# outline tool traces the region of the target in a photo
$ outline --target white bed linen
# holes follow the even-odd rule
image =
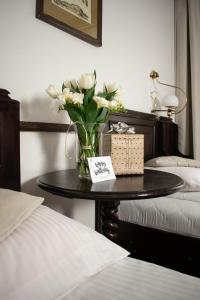
[[[66,296],[63,295],[59,300],[102,300],[200,300],[200,279],[177,272],[158,266],[131,258],[126,258],[110,267],[105,269],[82,284]]]
[[[85,299],[89,300],[98,299],[147,299],[151,300],[164,299],[197,299],[196,295],[200,290],[200,280],[147,263],[132,259],[124,260],[124,258],[128,253],[92,230],[70,219],[65,217],[42,205],[33,212],[31,216],[27,219],[6,239],[0,243],[0,300],[24,300],[77,299]],[[95,298],[93,289],[96,290]],[[80,285],[80,289],[74,290],[79,287]]]
[[[161,229],[167,231],[200,238],[200,192],[180,192],[164,197],[141,200],[121,201],[119,215],[120,219],[132,223],[154,228]]]
[[[184,186],[182,189],[182,191],[193,192],[200,192],[200,168],[194,167],[163,167],[159,166],[161,167],[145,167],[145,169],[150,169],[159,171],[164,172],[171,173],[180,177],[184,182]]]
[[[68,292],[87,278],[96,273],[127,256],[128,252],[115,244],[111,242],[102,235],[87,227],[54,211],[47,207],[41,205],[18,227],[7,238],[0,242],[0,300],[44,300],[55,299],[64,293]]]

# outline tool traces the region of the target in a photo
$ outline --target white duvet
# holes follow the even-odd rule
[[[63,300],[199,300],[200,296],[200,279],[189,276],[152,264],[131,258],[126,258],[97,274],[82,284],[62,299]]]
[[[132,223],[176,233],[182,234],[187,236],[191,236],[200,238],[200,192],[180,192],[164,197],[141,200],[125,201],[121,201],[120,206],[120,213],[119,215],[120,219]]]

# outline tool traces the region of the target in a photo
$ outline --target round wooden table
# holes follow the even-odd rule
[[[67,198],[75,198],[95,200],[95,229],[112,240],[116,240],[118,231],[118,206],[122,200],[145,199],[164,196],[174,193],[182,188],[184,184],[183,180],[177,176],[169,173],[153,170],[146,169],[143,175],[133,175],[119,176],[114,180],[110,180],[97,183],[93,183],[88,180],[80,179],[78,176],[78,171],[74,169],[65,170],[49,173],[42,176],[37,179],[37,184],[43,189],[54,194],[66,197]]]

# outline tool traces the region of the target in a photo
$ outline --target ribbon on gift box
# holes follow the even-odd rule
[[[136,132],[135,133],[135,129],[134,127],[130,127],[130,126],[123,122],[119,122],[117,123],[111,124],[110,129],[107,133],[112,133],[127,134],[135,134]]]

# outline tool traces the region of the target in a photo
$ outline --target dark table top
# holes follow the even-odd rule
[[[121,200],[142,199],[155,197],[159,197],[174,193],[182,188],[184,183],[183,183],[182,179],[175,175],[165,172],[153,170],[145,170],[143,175],[135,175],[117,176],[116,180],[110,180],[97,183],[93,183],[88,180],[78,178],[78,171],[74,169],[70,169],[68,170],[59,171],[46,174],[38,178],[37,182],[40,187],[54,194],[64,196],[70,198],[76,198],[107,201],[112,200]]]

